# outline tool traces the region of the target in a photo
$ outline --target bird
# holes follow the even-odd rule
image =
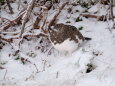
[[[86,40],[91,40],[91,38],[85,37],[82,35],[76,27],[72,25],[68,25],[61,23],[57,24],[56,24],[52,27],[51,27],[48,29],[49,33],[49,37],[50,41],[54,48],[61,52],[64,52],[65,54],[69,53],[70,54],[77,50],[82,43]]]

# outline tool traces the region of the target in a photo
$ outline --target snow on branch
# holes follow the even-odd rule
[[[10,27],[15,25],[19,23],[21,18],[25,12],[24,10],[23,12],[19,13],[19,15],[13,20],[12,20],[7,24],[3,27],[1,28],[4,30],[6,30]]]
[[[25,26],[31,14],[34,4],[35,0],[31,0],[29,3],[26,11],[22,18],[22,24],[20,36],[21,38],[24,31]]]
[[[43,33],[38,33],[40,34],[34,34],[30,35],[32,34],[27,34],[23,36],[23,38],[32,37],[30,38],[37,37],[38,38],[43,37],[47,37],[49,36]],[[13,39],[20,39],[20,37],[14,37],[6,38],[0,37],[0,39],[9,43],[12,43],[13,41]]]

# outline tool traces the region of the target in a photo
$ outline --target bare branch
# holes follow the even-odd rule
[[[42,26],[41,25],[41,29],[44,33],[48,33],[47,32],[44,28],[45,24],[46,24],[48,13],[45,13],[44,15],[45,19]],[[46,12],[48,11],[47,9]],[[45,18],[45,16],[46,16],[46,17]]]
[[[13,14],[14,13],[10,4],[10,2],[11,1],[7,0],[6,1],[7,4],[11,14]]]
[[[35,21],[33,25],[33,29],[39,29],[41,27],[39,26],[38,25],[43,16],[42,15],[38,15],[38,16]]]
[[[58,12],[53,18],[50,22],[48,26],[49,29],[51,26],[55,24],[56,23],[54,23],[56,19],[61,12],[63,8],[64,8],[67,3],[68,5],[68,2],[67,2],[63,4],[62,5],[60,8]]]
[[[110,0],[110,12],[112,21],[114,22],[113,10],[113,0]]]
[[[20,20],[25,12],[26,11],[24,11],[19,14],[21,15],[18,15],[15,19],[11,21],[2,28],[3,30],[7,30],[8,28],[17,24],[21,21]]]
[[[47,37],[48,39],[48,35],[47,35],[43,33],[38,33],[40,34],[32,35],[28,35],[28,34],[23,36],[23,38],[32,37],[32,38],[35,37],[40,38],[42,36],[43,37]],[[12,43],[13,41],[13,39],[20,39],[20,37],[15,37],[7,38],[9,39],[3,38],[1,37],[0,39],[9,43]]]
[[[90,14],[81,14],[79,15],[87,18],[96,18],[98,20],[102,21],[106,21],[107,20],[106,15],[99,16]],[[115,18],[115,16],[112,17]],[[111,19],[110,17],[109,20]]]

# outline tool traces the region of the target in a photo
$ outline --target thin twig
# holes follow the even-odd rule
[[[37,71],[38,74],[39,72],[39,71],[35,63],[34,65]]]
[[[58,78],[59,74],[59,72],[56,73],[56,78]]]
[[[81,14],[79,15],[87,18],[96,18],[97,20],[104,21],[102,20],[106,21],[108,19],[105,17],[106,15],[99,16],[91,14]],[[114,17],[115,19],[115,16],[113,16]],[[110,17],[109,20],[111,19]]]
[[[3,80],[5,80],[7,72],[7,70],[6,68],[5,74]]]
[[[48,51],[47,55],[47,57],[53,48],[52,46]]]
[[[44,64],[43,62],[43,71],[45,71],[46,62],[48,61],[44,60],[43,59]]]

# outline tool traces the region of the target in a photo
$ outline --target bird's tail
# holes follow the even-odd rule
[[[92,39],[93,38],[84,37],[86,41],[87,40],[88,41]]]

